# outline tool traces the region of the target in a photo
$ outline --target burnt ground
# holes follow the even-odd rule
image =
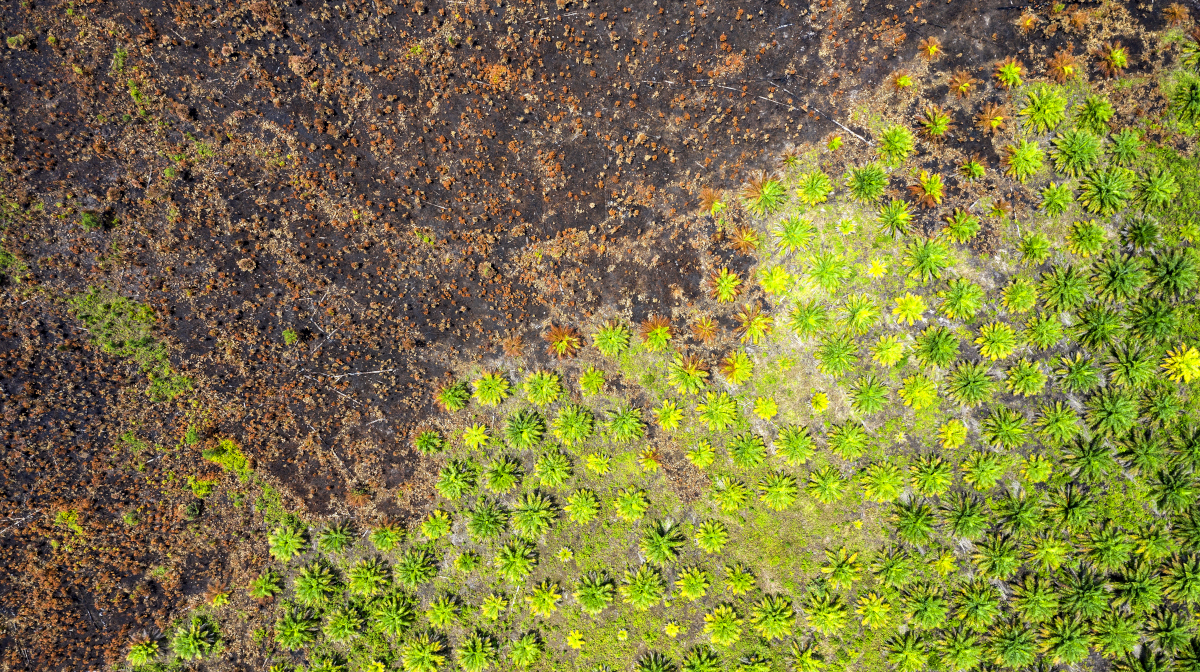
[[[399,519],[422,506],[422,467],[407,441],[432,408],[431,392],[449,371],[514,351],[544,351],[539,335],[552,323],[584,327],[618,313],[635,321],[660,312],[684,322],[702,292],[700,278],[718,263],[746,269],[750,260],[727,251],[709,218],[694,216],[701,188],[737,189],[753,169],[774,167],[786,144],[819,149],[836,133],[852,155],[870,156],[867,127],[848,113],[898,69],[927,66],[916,55],[921,39],[938,37],[947,53],[927,68],[932,79],[966,67],[983,80],[1018,38],[1014,20],[1027,9],[1040,16],[1026,61],[1094,39],[1069,17],[1105,10],[1088,3],[1051,15],[1046,7],[964,2],[739,2],[728,0],[612,2],[271,2],[34,2],[8,2],[0,19],[5,37],[23,36],[0,51],[0,188],[3,248],[20,262],[5,275],[0,313],[0,402],[4,415],[0,557],[1,669],[87,669],[120,660],[130,635],[168,626],[193,597],[262,564],[261,550],[233,552],[239,541],[263,530],[235,483],[194,511],[186,477],[220,474],[179,438],[189,425],[236,440],[288,507],[312,516],[348,515],[350,505]],[[153,307],[175,368],[193,379],[194,392],[172,403],[149,403],[137,369],[97,350],[63,300],[92,286],[106,286]],[[955,151],[996,158],[991,146],[963,122]],[[1157,30],[1161,16],[1131,4],[1133,24]],[[884,110],[897,118],[914,117],[920,101],[902,99]],[[98,213],[105,227],[90,232],[79,225],[83,212]],[[285,346],[283,330],[296,330],[301,342]],[[77,512],[76,530],[57,514]]]

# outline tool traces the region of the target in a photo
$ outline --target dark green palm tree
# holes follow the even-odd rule
[[[920,545],[928,542],[933,531],[934,521],[933,509],[930,505],[915,499],[907,503],[896,503],[893,514],[893,520],[898,536],[906,542],[916,545]]]

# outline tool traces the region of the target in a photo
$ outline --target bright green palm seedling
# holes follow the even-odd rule
[[[503,578],[511,583],[519,583],[529,575],[537,563],[537,555],[533,548],[528,544],[522,541],[512,541],[507,544],[497,553],[494,564],[498,574]]]
[[[697,417],[703,422],[710,431],[723,431],[734,426],[740,419],[736,400],[724,392],[717,393],[708,392],[704,401],[696,406]]]
[[[1142,144],[1141,139],[1137,131],[1131,128],[1125,128],[1111,135],[1108,147],[1108,152],[1117,166],[1129,166],[1142,152]]]
[[[781,265],[776,265],[763,270],[759,275],[759,283],[765,293],[769,295],[777,296],[785,294],[793,281],[793,276]]]
[[[495,459],[485,468],[483,475],[484,485],[494,493],[505,493],[515,488],[520,483],[522,476],[521,464],[512,458],[502,456]]]
[[[505,425],[505,437],[510,444],[519,450],[529,449],[540,443],[546,429],[544,419],[537,412],[530,410],[521,410],[509,416]]]
[[[750,618],[751,627],[762,637],[766,639],[783,639],[792,633],[792,625],[795,619],[795,610],[790,600],[783,596],[769,595],[758,601],[751,609]]]
[[[193,615],[176,629],[171,640],[171,648],[177,657],[184,660],[200,660],[207,657],[217,651],[222,638],[217,626],[210,617]]]
[[[894,307],[892,313],[897,319],[897,323],[907,323],[910,327],[918,320],[923,319],[923,314],[927,308],[926,304],[923,297],[908,292],[904,295],[896,298]]]
[[[890,462],[877,462],[868,466],[860,475],[860,482],[865,497],[876,502],[890,502],[899,497],[904,488],[905,481],[903,472],[899,466]]]
[[[522,384],[527,400],[539,406],[544,406],[554,403],[561,396],[562,390],[561,380],[557,373],[546,371],[538,371],[530,374]]]
[[[919,493],[928,497],[939,496],[945,493],[951,485],[953,478],[953,471],[951,465],[939,455],[928,453],[922,455],[909,467],[910,479],[913,488]]]
[[[1109,346],[1118,336],[1124,328],[1123,318],[1120,312],[1107,306],[1094,304],[1087,307],[1079,315],[1079,322],[1076,328],[1076,334],[1080,343],[1089,348],[1100,348]]]
[[[879,199],[883,194],[888,182],[887,173],[879,166],[872,164],[850,170],[845,178],[846,185],[852,197],[863,203],[872,203]]]
[[[790,507],[799,498],[800,490],[795,478],[790,475],[777,472],[764,476],[760,481],[758,486],[760,499],[771,509],[775,511],[783,511]]]
[[[450,514],[443,510],[437,509],[432,512],[421,524],[420,529],[423,536],[430,540],[435,540],[445,536],[450,533],[452,525]]]
[[[1018,335],[1010,324],[997,322],[992,322],[981,326],[979,335],[974,342],[979,346],[980,354],[993,361],[1006,358],[1014,352],[1019,343]]]
[[[818,169],[803,174],[799,177],[796,195],[803,204],[810,206],[825,202],[833,189],[833,185],[829,177]]]
[[[510,383],[501,372],[490,372],[483,374],[474,381],[474,389],[473,397],[481,404],[485,406],[495,406],[506,400],[510,393]]]
[[[994,388],[994,382],[990,375],[988,366],[984,363],[964,361],[949,375],[947,382],[947,391],[952,400],[963,406],[970,407],[975,407],[990,401]]]
[[[1007,450],[1012,450],[1023,445],[1027,438],[1029,433],[1028,421],[1019,412],[1004,406],[996,406],[982,424],[981,433],[984,439],[989,443]]]
[[[538,538],[547,532],[558,516],[553,502],[549,497],[537,492],[531,492],[522,496],[513,507],[511,515],[512,526],[517,535],[530,540]]]
[[[898,393],[905,405],[917,410],[933,406],[937,400],[937,391],[936,384],[933,380],[922,374],[917,374],[905,378],[902,386]]]
[[[957,207],[954,212],[946,217],[944,231],[947,237],[957,243],[966,243],[975,237],[981,231],[981,224],[978,218]]]
[[[959,340],[951,330],[941,325],[935,325],[927,328],[917,337],[914,350],[916,357],[925,364],[945,368],[955,359],[960,347]]]
[[[644,436],[645,426],[641,408],[619,408],[610,412],[607,426],[608,432],[613,441],[620,443],[628,443],[640,439]]]
[[[707,520],[698,525],[696,529],[695,540],[699,548],[708,554],[717,554],[721,552],[729,540],[729,535],[727,527],[719,521],[713,520]]]
[[[986,492],[994,488],[999,480],[1007,470],[1009,463],[1007,457],[988,451],[974,451],[962,464],[963,481],[981,492]]]
[[[719,371],[731,385],[740,385],[748,381],[752,376],[754,367],[753,362],[745,351],[734,350],[720,362]]]
[[[437,431],[431,430],[427,430],[419,432],[412,442],[414,448],[419,452],[426,455],[440,453],[446,448],[446,441]]]
[[[748,504],[751,493],[749,488],[744,484],[736,479],[729,477],[725,477],[714,480],[714,487],[712,493],[713,498],[722,512],[729,514],[736,512]]]
[[[1170,381],[1188,383],[1200,377],[1200,350],[1193,346],[1188,346],[1182,344],[1168,351],[1162,361],[1161,366]]]
[[[400,659],[405,672],[435,672],[446,662],[446,657],[443,653],[445,646],[441,639],[428,632],[424,632],[415,637],[411,638],[401,651]]]
[[[950,112],[937,105],[932,105],[925,107],[918,119],[922,134],[934,142],[943,141],[955,125]]]
[[[762,310],[761,304],[756,303],[752,305],[747,304],[742,307],[735,317],[738,323],[737,332],[742,343],[757,344],[769,334],[773,325],[773,318]]]
[[[1058,172],[1075,177],[1080,177],[1092,169],[1101,156],[1100,139],[1091,132],[1081,129],[1072,129],[1059,134],[1053,142],[1053,147],[1051,154]]]
[[[996,65],[994,75],[998,85],[1005,89],[1014,89],[1020,87],[1023,81],[1022,78],[1025,72],[1024,66],[1022,62],[1014,57],[1010,56]]]
[[[1020,140],[1015,144],[1004,147],[1005,154],[1002,160],[1006,167],[1005,173],[1023,183],[1043,168],[1045,154],[1036,141]]]
[[[849,334],[833,334],[823,339],[814,354],[819,363],[818,368],[827,375],[840,376],[845,374],[858,360],[857,345]]]
[[[346,605],[334,609],[327,613],[325,625],[323,629],[326,639],[336,643],[348,642],[358,637],[365,622],[363,615],[358,609],[352,606]]]
[[[1087,418],[1094,431],[1107,435],[1120,435],[1126,433],[1132,429],[1138,418],[1138,411],[1136,398],[1126,390],[1107,388],[1092,396],[1087,403]]]
[[[599,394],[603,388],[606,381],[604,372],[593,367],[589,367],[580,373],[579,380],[580,389],[584,394],[593,395]]]
[[[1029,91],[1026,98],[1026,107],[1020,110],[1020,116],[1025,117],[1031,129],[1039,133],[1045,133],[1057,127],[1065,119],[1067,102],[1065,97],[1056,89],[1046,85],[1042,85]]]
[[[776,451],[788,464],[793,466],[803,464],[815,455],[815,445],[806,428],[792,425],[783,427],[780,431],[775,443]]]
[[[581,489],[571,494],[567,499],[564,509],[571,521],[580,524],[586,524],[597,518],[600,512],[599,500],[591,490]]]
[[[467,427],[463,432],[461,437],[464,445],[473,450],[487,445],[490,440],[490,431],[488,427],[481,423],[476,423]]]
[[[679,548],[683,545],[684,539],[683,534],[670,520],[665,521],[658,521],[645,529],[640,542],[640,549],[643,555],[651,562],[660,566],[666,565],[678,558]]]
[[[972,155],[962,161],[959,165],[958,173],[962,178],[968,182],[974,182],[983,178],[986,174],[986,168],[981,158],[977,155]]]
[[[1150,271],[1151,286],[1155,295],[1164,298],[1177,298],[1188,294],[1200,284],[1200,255],[1197,255],[1193,247],[1166,251],[1154,258]]]
[[[464,409],[470,398],[470,391],[465,383],[460,382],[456,382],[443,386],[436,395],[436,402],[448,412],[455,412]]]
[[[1164,208],[1179,194],[1180,188],[1174,177],[1170,172],[1155,168],[1148,172],[1143,178],[1138,181],[1138,201],[1150,210]]]
[[[1003,290],[1002,301],[1005,309],[1013,313],[1025,313],[1029,311],[1036,305],[1038,294],[1036,285],[1027,278],[1017,277]]]
[[[908,234],[913,218],[910,205],[907,201],[899,200],[892,200],[881,208],[875,220],[880,230],[894,237]]]
[[[296,577],[294,583],[294,591],[296,600],[306,606],[321,606],[337,592],[341,589],[341,585],[329,564],[322,560],[318,560],[303,568]]]
[[[1059,368],[1055,369],[1054,374],[1060,377],[1060,384],[1065,390],[1075,393],[1088,393],[1100,385],[1100,372],[1092,359],[1085,357],[1083,353],[1077,351],[1073,357],[1064,355],[1060,358]]]
[[[803,340],[817,335],[827,328],[829,321],[828,309],[814,299],[796,306],[789,315],[787,325],[794,335]]]
[[[450,460],[439,473],[439,477],[434,486],[442,496],[449,500],[457,500],[472,490],[476,481],[476,465],[470,461],[458,460]]]
[[[847,422],[840,425],[833,426],[827,436],[829,448],[837,455],[846,461],[852,461],[863,455],[870,443],[870,438],[865,428],[861,423]]]
[[[896,365],[903,359],[905,351],[905,347],[900,335],[895,334],[881,336],[872,349],[872,360],[885,368],[890,368]]]
[[[1095,264],[1092,280],[1097,296],[1102,300],[1114,302],[1123,302],[1134,298],[1149,280],[1149,274],[1144,265],[1142,258],[1121,254],[1109,254]]]
[[[659,406],[655,407],[651,412],[659,426],[662,430],[670,432],[675,430],[680,427],[684,418],[684,412],[673,399],[664,399]]]
[[[887,386],[874,375],[868,374],[858,380],[851,389],[852,408],[859,413],[866,414],[877,413],[887,405]]]
[[[581,577],[573,596],[583,610],[591,616],[597,616],[612,603],[616,590],[612,580],[602,573],[590,572]]]
[[[846,261],[839,256],[831,252],[819,252],[809,259],[810,268],[809,273],[810,278],[825,291],[831,293],[837,290],[852,273]]]
[[[314,642],[319,631],[319,623],[309,611],[292,608],[282,612],[276,620],[274,628],[275,635],[274,640],[284,649],[290,651],[297,651]]]
[[[1098,135],[1106,134],[1109,129],[1109,122],[1113,117],[1114,109],[1111,103],[1104,97],[1097,95],[1089,95],[1075,110],[1075,122],[1078,127],[1092,132]]]
[[[984,301],[984,292],[980,286],[968,280],[955,278],[949,281],[948,289],[938,292],[938,296],[943,300],[938,310],[945,316],[951,319],[962,320],[971,319],[982,309]]]
[[[678,579],[675,583],[681,597],[693,602],[704,597],[712,582],[712,577],[708,572],[700,568],[692,567],[681,571]]]
[[[574,404],[570,404],[560,409],[553,423],[552,430],[554,435],[566,446],[572,446],[586,442],[593,435],[595,422],[593,413],[585,407]]]
[[[1076,437],[1081,430],[1079,423],[1079,416],[1072,408],[1061,401],[1057,401],[1052,404],[1041,404],[1039,411],[1039,416],[1035,423],[1040,437],[1050,445],[1064,445]]]
[[[905,250],[905,259],[908,265],[910,277],[917,278],[924,282],[940,278],[942,273],[950,264],[950,251],[944,243],[935,238],[916,240],[909,244]]]
[[[787,191],[777,176],[761,173],[752,177],[744,186],[742,192],[743,201],[747,209],[755,215],[762,216],[773,213],[780,209],[787,202]]]
[[[363,559],[351,567],[347,573],[347,588],[351,594],[361,597],[373,597],[383,593],[390,583],[390,574],[386,565],[378,559]]]
[[[965,444],[968,437],[968,431],[966,425],[960,420],[953,418],[940,425],[937,434],[941,447],[947,450],[953,450],[958,448]]]
[[[1055,468],[1055,464],[1046,455],[1034,454],[1027,457],[1021,468],[1021,475],[1024,480],[1029,483],[1044,483],[1053,475]]]
[[[1043,301],[1048,309],[1056,311],[1071,311],[1081,306],[1087,300],[1090,290],[1087,278],[1072,266],[1056,266],[1042,276],[1041,287]]]
[[[559,585],[555,582],[543,581],[532,589],[531,593],[526,596],[526,601],[532,614],[545,618],[550,617],[557,610],[557,606],[562,597]]]
[[[848,618],[848,610],[839,595],[819,587],[812,590],[804,604],[804,611],[806,615],[808,625],[818,632],[826,635],[830,635],[842,630],[846,625]]]
[[[437,565],[434,558],[425,550],[413,548],[408,550],[396,565],[395,570],[396,577],[400,584],[408,588],[413,589],[432,580],[437,574]]]
[[[527,669],[531,667],[540,659],[544,652],[544,645],[536,633],[527,633],[511,643],[509,655],[510,659],[518,669]]]
[[[872,298],[864,294],[850,296],[843,307],[843,313],[840,322],[853,333],[859,335],[867,333],[878,318],[880,313]]]
[[[404,530],[399,525],[388,522],[384,522],[369,533],[368,538],[371,543],[378,551],[386,553],[398,547],[403,539],[404,535]]]
[[[327,527],[318,535],[317,542],[318,547],[322,552],[331,553],[340,553],[349,547],[354,538],[352,530],[348,524],[343,523],[341,524],[334,524]]]
[[[1046,214],[1052,217],[1056,217],[1065,213],[1070,204],[1074,202],[1074,195],[1069,183],[1055,184],[1050,182],[1041,192],[1041,207]]]
[[[709,292],[711,297],[721,303],[731,303],[741,294],[743,281],[739,275],[726,267],[722,268],[710,274],[708,278]]]
[[[835,590],[848,589],[860,579],[862,566],[858,559],[858,552],[852,553],[843,547],[836,552],[826,549],[826,562],[819,570],[828,577],[829,586]]]
[[[644,346],[650,352],[662,352],[666,350],[674,336],[670,320],[663,316],[653,316],[642,322],[640,326],[640,335]]]
[[[891,612],[891,605],[884,596],[874,591],[871,591],[858,597],[856,604],[855,613],[862,617],[861,624],[872,630],[882,628],[888,623]]]
[[[133,642],[126,657],[126,661],[136,668],[152,664],[159,655],[159,643],[155,640],[142,640]]]
[[[248,592],[252,597],[258,600],[269,600],[282,591],[281,576],[273,570],[268,569],[251,581]]]
[[[307,543],[307,538],[304,531],[296,526],[285,524],[277,528],[268,535],[269,552],[271,556],[283,562],[287,562],[292,558],[303,553]]]
[[[892,166],[898,166],[911,155],[915,147],[915,138],[909,129],[901,125],[894,125],[880,132],[878,148],[879,156],[885,164]]]
[[[728,444],[727,449],[735,467],[742,469],[751,469],[763,463],[766,458],[766,447],[762,438],[752,433],[746,433],[736,437]]]
[[[538,458],[534,468],[534,474],[542,485],[552,488],[562,487],[572,475],[573,471],[570,459],[567,455],[558,450],[550,450]]]
[[[594,335],[592,341],[596,348],[605,356],[611,358],[617,357],[629,347],[632,334],[626,326],[618,322],[611,321],[604,324]]]
[[[731,604],[720,604],[704,616],[705,623],[704,632],[709,635],[713,645],[725,647],[731,646],[739,641],[741,637],[743,620]]]
[[[778,249],[787,253],[793,253],[807,249],[816,234],[816,230],[811,220],[800,217],[794,216],[783,220],[775,230]]]
[[[1023,258],[1023,262],[1029,265],[1038,265],[1046,261],[1049,257],[1051,250],[1051,245],[1049,240],[1045,235],[1038,233],[1031,233],[1023,238],[1020,245],[1020,251]]]
[[[401,595],[389,595],[372,602],[372,626],[384,634],[393,637],[397,637],[404,633],[416,620],[416,615],[410,602]]]
[[[1115,385],[1129,386],[1129,388],[1142,389],[1152,382],[1157,373],[1156,369],[1158,364],[1156,356],[1151,350],[1145,350],[1127,343],[1123,346],[1112,350],[1112,358],[1108,365],[1109,382]]]
[[[1082,182],[1078,201],[1087,210],[1107,217],[1121,210],[1134,195],[1134,173],[1128,169],[1118,166],[1111,166],[1095,171]]]
[[[931,209],[941,204],[945,195],[945,186],[942,176],[938,173],[932,173],[922,169],[916,176],[917,184],[908,186],[908,190],[917,204],[927,209]]]
[[[636,488],[618,490],[613,499],[613,507],[617,517],[626,522],[633,522],[641,519],[649,509],[649,501],[644,491]]]
[[[621,584],[619,591],[623,601],[640,611],[645,611],[662,600],[666,586],[661,574],[649,564],[643,564],[634,572],[626,571]]]
[[[495,664],[498,658],[498,648],[496,642],[489,636],[476,631],[465,638],[455,652],[456,659],[465,672],[484,672]]]
[[[1058,344],[1062,339],[1065,333],[1062,321],[1056,315],[1044,313],[1038,313],[1031,316],[1027,322],[1024,334],[1027,342],[1041,350],[1047,350]]]

